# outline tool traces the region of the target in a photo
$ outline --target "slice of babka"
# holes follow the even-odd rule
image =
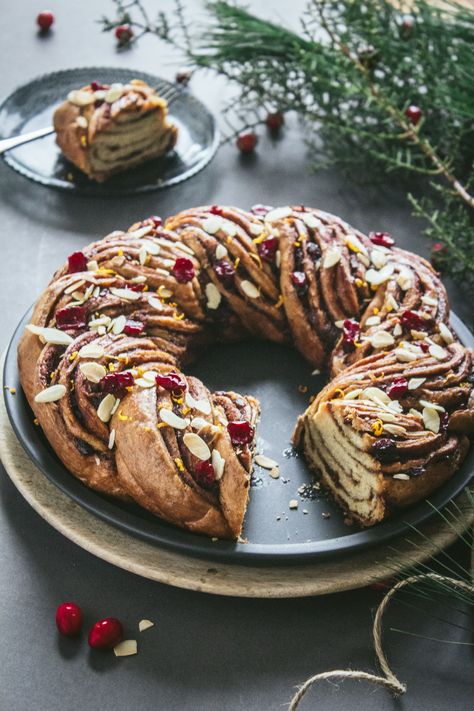
[[[175,145],[177,138],[177,128],[167,119],[167,103],[152,87],[140,80],[133,80],[126,84],[118,83],[107,85],[96,82],[70,92],[66,101],[55,110],[53,120],[57,142],[64,156],[92,179],[102,183],[111,176],[164,154]]]

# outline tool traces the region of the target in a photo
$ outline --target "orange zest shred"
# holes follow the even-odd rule
[[[174,320],[179,321],[181,321],[185,316],[185,314],[183,312],[179,314],[175,312],[173,315]]]
[[[371,426],[372,432],[373,432],[375,436],[380,436],[383,432],[383,424],[382,420],[378,419],[372,423]]]
[[[237,257],[235,261],[234,262],[234,268],[237,269],[240,263],[240,257]]]
[[[277,308],[280,308],[283,304],[284,303],[284,299],[282,294],[280,294],[278,299],[276,303],[273,305]]]
[[[74,351],[69,357],[69,361],[71,362],[75,360],[76,359],[78,355],[78,351]]]
[[[179,471],[184,472],[185,470],[185,468],[181,458],[175,458],[175,460],[174,460],[176,465],[179,470]]]
[[[334,398],[343,398],[344,396],[344,392],[342,389],[338,388],[334,391]]]
[[[252,240],[254,244],[259,244],[263,242],[267,238],[267,234],[264,232],[261,233],[261,234]]]

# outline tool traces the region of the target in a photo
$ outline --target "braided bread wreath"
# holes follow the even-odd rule
[[[133,501],[171,523],[210,536],[235,539],[241,532],[248,496],[258,401],[232,392],[209,392],[203,383],[180,370],[211,342],[235,340],[251,335],[280,343],[293,343],[315,369],[328,367],[333,378],[298,420],[293,440],[352,521],[368,527],[386,518],[392,510],[419,501],[453,475],[469,451],[468,434],[474,430],[473,357],[450,330],[447,294],[436,273],[424,259],[398,248],[388,233],[362,234],[331,214],[301,206],[272,209],[257,205],[250,213],[237,208],[212,206],[184,211],[163,223],[156,216],[133,225],[128,232],[117,231],[69,256],[68,263],[59,269],[37,303],[19,347],[18,356],[22,388],[48,440],[67,468],[86,485],[104,494]]]

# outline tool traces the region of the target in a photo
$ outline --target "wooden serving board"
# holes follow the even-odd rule
[[[348,557],[304,565],[282,566],[249,566],[217,563],[168,551],[134,537],[115,528],[82,508],[63,493],[44,476],[24,452],[9,422],[3,397],[0,397],[0,458],[14,485],[37,513],[67,538],[94,555],[112,564],[146,578],[171,585],[202,592],[233,596],[270,598],[295,597],[324,594],[359,588],[391,576],[395,569],[403,570],[435,554],[453,542],[474,520],[474,513],[463,493],[456,501],[465,515],[458,522],[456,532],[438,517],[424,525],[421,529],[428,540],[417,540],[417,547],[404,539]],[[6,397],[16,397],[7,391]]]

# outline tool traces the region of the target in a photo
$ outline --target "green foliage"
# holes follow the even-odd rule
[[[267,111],[295,112],[302,118],[315,165],[335,163],[347,169],[358,179],[391,173],[416,177],[417,196],[410,197],[416,215],[426,220],[426,235],[447,246],[443,259],[446,270],[469,289],[474,286],[474,198],[469,192],[473,174],[474,142],[474,93],[472,89],[472,69],[474,65],[474,10],[447,1],[442,9],[422,0],[411,3],[411,15],[406,15],[386,0],[311,0],[301,18],[299,33],[257,17],[241,7],[222,0],[208,3],[209,22],[203,27],[188,29],[182,4],[177,1],[175,17],[158,16],[154,23],[150,22],[140,0],[125,3],[115,0],[118,16],[115,24],[103,19],[105,30],[120,24],[125,16],[142,32],[152,32],[181,48],[194,67],[212,69],[236,83],[240,97],[224,108],[224,116],[230,129],[229,139],[243,129],[263,122]],[[423,109],[422,119],[415,127],[404,114],[411,103]]]

